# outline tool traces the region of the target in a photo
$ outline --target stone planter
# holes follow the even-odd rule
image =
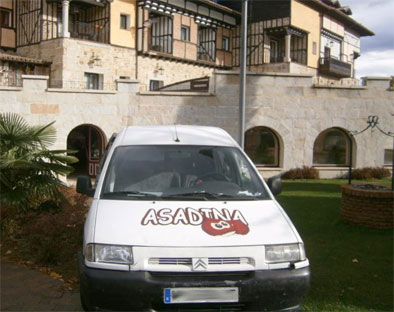
[[[341,215],[342,221],[353,224],[373,228],[384,229],[393,228],[394,195],[394,192],[387,190],[368,190],[355,188],[354,186],[348,185],[342,185]]]

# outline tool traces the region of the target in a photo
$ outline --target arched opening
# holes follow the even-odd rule
[[[266,166],[273,167],[279,167],[280,163],[280,144],[279,139],[276,133],[269,128],[260,126],[249,129],[245,134],[245,151],[254,163],[256,165]]]
[[[313,164],[319,166],[319,165],[328,166],[348,166],[350,158],[350,138],[348,134],[343,130],[338,128],[331,128],[321,132],[315,141],[313,151]]]
[[[77,151],[75,155],[80,161],[72,165],[74,168],[74,172],[70,175],[71,177],[81,175],[88,175],[92,177],[96,177],[98,170],[100,160],[104,152],[105,144],[105,137],[102,131],[98,127],[91,125],[80,125],[72,130],[67,137],[67,149]]]

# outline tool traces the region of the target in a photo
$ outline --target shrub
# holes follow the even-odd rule
[[[361,180],[368,179],[381,179],[387,177],[389,177],[391,174],[389,170],[383,167],[367,167],[363,168],[357,169],[352,170],[352,178]]]
[[[11,113],[0,113],[0,204],[14,207],[24,211],[35,208],[45,201],[50,200],[57,202],[62,198],[61,194],[58,190],[58,187],[63,184],[59,178],[59,175],[65,175],[71,172],[73,168],[68,165],[77,162],[76,158],[72,156],[68,156],[66,150],[49,150],[48,147],[56,141],[55,130],[52,126],[53,123],[42,126],[31,126],[19,115]]]
[[[291,169],[285,172],[282,176],[283,179],[319,179],[319,173],[315,168],[311,167],[304,166],[301,168],[297,168]]]

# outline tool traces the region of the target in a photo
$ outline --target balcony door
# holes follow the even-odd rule
[[[279,63],[283,62],[284,53],[283,48],[283,44],[280,40],[274,39],[270,39],[270,63]]]
[[[325,48],[324,46],[324,58],[328,58],[327,59],[331,57],[331,48],[326,46]]]

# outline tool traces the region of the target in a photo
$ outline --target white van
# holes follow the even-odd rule
[[[89,177],[78,177],[77,191],[94,197],[85,223],[83,247],[79,262],[82,305],[87,310],[170,311],[240,311],[292,311],[298,309],[309,287],[310,272],[302,241],[291,221],[273,196],[281,191],[280,180],[269,180],[269,189],[250,160],[228,133],[220,128],[192,126],[154,126],[150,127],[129,127],[118,134],[107,150],[95,189],[91,188]]]

